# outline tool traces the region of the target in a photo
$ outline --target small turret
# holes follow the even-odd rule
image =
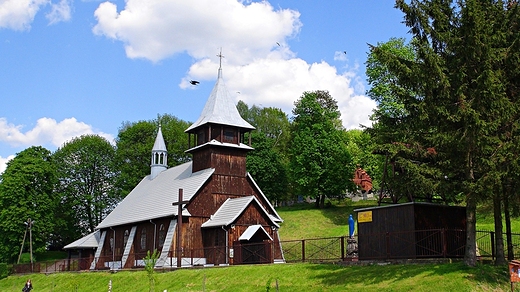
[[[167,169],[167,151],[160,125],[158,131],[156,138],[152,151],[151,164],[151,172],[150,179],[154,179],[159,173]]]

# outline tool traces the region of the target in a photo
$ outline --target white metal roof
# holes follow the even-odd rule
[[[248,171],[247,175],[254,185],[259,192],[262,197],[267,204],[269,208],[269,210],[266,210],[269,215],[272,219],[273,221],[278,223],[283,222],[283,220],[272,205],[268,199],[257,184],[249,172]]]
[[[82,249],[93,248],[97,248],[99,243],[100,237],[100,232],[101,231],[97,230],[96,231],[85,236],[65,246],[64,249]]]
[[[268,218],[272,220],[273,226],[280,227],[272,218],[262,206],[255,196],[246,196],[248,197],[232,198],[227,199],[209,220],[205,222],[200,226],[203,228],[212,227],[227,226],[231,224],[236,221],[236,220],[251,203],[256,203]]]
[[[211,168],[192,173],[192,161],[180,165],[166,170],[160,173],[152,180],[150,176],[146,176],[118,205],[96,228],[100,229],[124,224],[128,224],[138,222],[175,215],[176,217],[178,208],[171,203],[178,202],[178,197],[179,189],[183,189],[183,200],[190,200],[213,173],[214,169]],[[189,216],[188,210],[184,210],[183,215]]]
[[[265,230],[261,225],[251,225],[253,226],[249,226],[246,230],[239,238],[239,240],[250,240],[252,236],[254,236],[260,228],[261,231],[262,230],[265,235],[271,240],[273,240],[272,238]]]
[[[247,129],[256,129],[241,117],[235,105],[226,88],[222,78],[222,69],[219,69],[218,73],[218,77],[215,85],[198,120],[191,125],[185,132],[188,132],[202,125],[210,123],[234,126]]]
[[[209,145],[218,146],[222,146],[228,148],[234,148],[250,150],[254,150],[255,149],[243,143],[237,144],[234,143],[220,142],[214,139],[206,143],[199,145],[185,151],[186,152],[191,152],[196,149],[202,148]]]

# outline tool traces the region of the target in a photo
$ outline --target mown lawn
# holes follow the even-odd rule
[[[284,221],[281,225],[279,232],[282,240],[289,240],[315,238],[328,237],[335,237],[348,235],[348,219],[350,214],[355,215],[355,209],[377,206],[377,202],[373,200],[354,202],[347,200],[342,201],[324,209],[315,209],[313,204],[303,203],[288,207],[281,207],[276,210]]]
[[[467,267],[460,262],[447,263],[401,264],[380,264],[347,266],[331,264],[315,264],[307,263],[239,266],[183,269],[172,271],[159,271],[155,273],[156,280],[155,291],[276,291],[277,284],[280,291],[511,291],[507,268],[481,264],[473,268]],[[145,271],[121,271],[116,273],[104,272],[90,272],[22,275],[16,275],[0,280],[0,291],[20,291],[27,278],[32,278],[36,291],[108,291],[108,283],[112,280],[112,291],[149,291],[149,281]],[[376,205],[376,201],[363,201],[359,202],[343,201],[321,210],[314,209],[312,204],[299,204],[294,206],[278,208],[277,211],[284,220],[280,229],[281,240],[344,236],[348,234],[348,214],[354,214],[353,210]],[[491,230],[486,227],[492,225],[492,216],[484,210],[480,210],[477,225],[479,230]],[[520,232],[520,223],[514,222],[513,232]]]
[[[474,268],[468,268],[459,262],[439,264],[418,264],[347,266],[328,264],[284,264],[237,266],[211,268],[189,269],[156,273],[155,291],[244,291],[270,291],[276,291],[276,282],[280,291],[511,291],[506,267],[496,267],[489,265],[479,265]],[[40,274],[13,276],[0,280],[0,291],[20,291],[26,279],[30,277],[35,285],[34,291],[83,291],[87,292],[100,291],[108,291],[108,282],[112,280],[112,291],[149,291],[149,282],[145,271],[124,271],[115,273],[103,272],[60,273],[47,275]]]

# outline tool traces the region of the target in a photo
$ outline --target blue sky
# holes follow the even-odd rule
[[[0,172],[5,169],[5,163],[19,152],[31,146],[40,145],[53,151],[72,138],[84,134],[100,134],[112,142],[123,122],[154,119],[159,114],[167,113],[192,123],[197,119],[216,80],[219,60],[217,56],[221,48],[224,56],[222,63],[224,81],[232,97],[252,105],[280,108],[290,115],[294,103],[304,91],[328,90],[338,102],[344,126],[348,129],[370,124],[368,117],[376,104],[365,95],[367,88],[365,73],[367,45],[386,41],[392,37],[407,37],[407,28],[402,24],[403,14],[395,8],[392,0],[342,0],[312,1],[290,0],[257,1],[213,0],[112,0],[108,1],[84,0],[0,0]],[[201,81],[196,87],[189,84],[189,80]]]

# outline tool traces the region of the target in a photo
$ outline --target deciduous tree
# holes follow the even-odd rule
[[[114,164],[115,148],[103,137],[96,135],[84,135],[67,142],[54,153],[53,157],[57,166],[60,181],[58,191],[62,197],[62,206],[68,208],[62,211],[72,217],[69,223],[68,230],[75,230],[83,235],[93,232],[95,228],[114,207],[121,198],[117,196],[114,188],[117,171]]]
[[[291,138],[289,150],[290,156],[290,170],[291,176],[300,194],[316,198],[316,207],[324,207],[325,196],[336,196],[344,192],[348,182],[351,178],[348,168],[351,158],[346,149],[337,102],[332,97],[327,91],[316,91],[312,92],[305,92],[295,103],[291,133]]]
[[[54,191],[56,181],[56,171],[52,159],[50,151],[40,146],[25,149],[7,163],[7,167],[1,177],[0,186],[0,261],[7,262],[15,259],[19,252],[26,227],[24,223],[30,218],[34,223],[32,227],[32,237],[33,251],[37,253],[44,252],[58,226],[55,220],[56,209],[59,205],[61,199]],[[24,251],[26,251],[30,241],[26,239]]]

